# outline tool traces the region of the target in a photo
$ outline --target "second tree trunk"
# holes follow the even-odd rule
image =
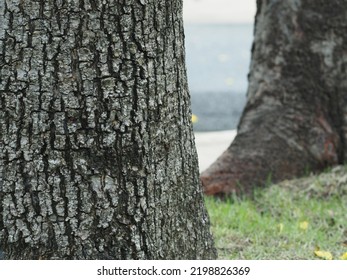
[[[346,68],[347,64],[347,40],[345,12],[347,8],[347,1],[313,1],[298,1],[258,0],[255,28],[255,34],[249,78],[248,99],[240,121],[236,138],[227,150],[202,175],[205,194],[226,194],[243,191],[250,192],[256,186],[262,186],[268,180],[274,182],[305,174],[306,172],[321,170],[328,166],[344,162],[346,154],[345,143],[346,142],[347,94]]]

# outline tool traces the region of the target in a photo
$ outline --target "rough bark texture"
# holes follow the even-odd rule
[[[258,0],[255,28],[255,34],[249,78],[248,100],[238,127],[238,133],[234,141],[215,163],[202,174],[204,189],[207,194],[229,193],[243,189],[250,192],[256,185],[263,185],[269,179],[277,181],[301,175],[308,171],[316,171],[332,165],[344,162],[347,155],[346,141],[347,131],[347,31],[347,1],[336,0],[324,1],[292,0],[288,1],[272,0]]]
[[[190,102],[186,78],[182,16],[182,0],[132,0],[116,1],[86,0],[34,1],[7,0],[0,2],[0,173],[0,243],[6,259],[189,259],[214,258],[216,254],[210,233],[208,217],[204,207],[191,124]]]

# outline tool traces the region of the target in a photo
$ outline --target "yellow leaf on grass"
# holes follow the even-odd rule
[[[342,260],[347,260],[347,252],[346,252],[339,258]]]
[[[300,222],[299,227],[301,230],[307,230],[308,228],[309,223],[306,221],[302,221],[304,222]]]
[[[192,114],[191,121],[194,123],[198,122],[198,117],[194,114]]]
[[[330,252],[317,250],[313,253],[315,253],[315,255],[323,259],[328,260],[332,260],[333,258],[332,254]]]
[[[279,223],[279,225],[278,223],[279,233],[283,233],[282,232],[284,228],[284,224],[283,223]]]

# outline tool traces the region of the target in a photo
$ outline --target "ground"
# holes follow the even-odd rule
[[[338,166],[319,175],[311,175],[307,177],[283,182],[276,185],[271,185],[264,189],[256,191],[253,198],[231,198],[223,201],[210,197],[206,199],[207,207],[211,218],[212,228],[220,259],[347,259],[347,166]]]

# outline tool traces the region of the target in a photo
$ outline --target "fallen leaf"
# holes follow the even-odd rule
[[[302,221],[304,222],[300,222],[299,227],[301,230],[307,230],[308,228],[309,223],[306,221]]]
[[[198,121],[198,117],[194,114],[192,114],[191,120],[193,123],[197,123]]]
[[[279,225],[278,223],[279,233],[282,233],[284,226],[284,224],[283,223],[279,223]]]
[[[326,251],[323,251],[317,250],[313,253],[315,253],[315,255],[323,259],[328,260],[332,260],[333,258],[332,254],[330,252]]]

